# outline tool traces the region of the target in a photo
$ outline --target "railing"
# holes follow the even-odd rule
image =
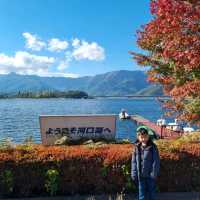
[[[149,121],[149,120],[144,118],[141,116],[137,115],[133,115],[132,117],[131,115],[131,119],[138,124],[146,125],[147,126],[156,132],[160,137],[160,138],[164,138],[168,139],[180,137],[183,133],[182,131],[176,131],[167,129],[166,126],[159,126],[157,125],[153,122]]]

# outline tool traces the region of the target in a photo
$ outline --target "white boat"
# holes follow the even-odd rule
[[[170,130],[177,131],[181,131],[182,130],[182,126],[181,125],[176,118],[174,121],[175,122],[167,123],[166,121],[162,116],[159,120],[158,118],[156,125],[157,123],[157,126],[163,126]]]
[[[191,133],[195,131],[194,128],[190,127],[183,127],[184,134],[185,133]]]
[[[174,122],[170,123],[168,123],[166,127],[168,129],[175,131],[181,131],[182,129],[182,127],[178,124]]]
[[[175,119],[174,122],[166,123],[166,120],[161,117],[162,118],[158,119],[156,124],[159,126],[163,126],[170,130],[179,132],[182,131],[185,133],[191,133],[195,131],[194,128],[193,128],[189,125],[188,125],[184,127],[178,119]]]
[[[174,131],[182,131],[183,129],[180,123],[176,118],[174,121],[175,122],[168,123],[166,126],[166,128]]]
[[[122,110],[119,114],[119,118],[122,119],[130,119],[130,115],[124,110]]]
[[[185,133],[191,133],[195,131],[196,130],[192,127],[191,126],[188,122],[187,126],[183,127],[184,134]]]

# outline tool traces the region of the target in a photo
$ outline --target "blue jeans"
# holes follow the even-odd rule
[[[139,183],[138,181],[139,191],[139,200],[147,200],[145,199],[151,200],[155,200],[155,180],[152,178],[140,178]]]

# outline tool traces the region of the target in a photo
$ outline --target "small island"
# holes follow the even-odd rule
[[[20,91],[17,93],[12,93],[6,94],[1,93],[0,96],[1,99],[8,98],[42,98],[65,98],[86,99],[91,98],[86,92],[77,90],[71,90],[67,91],[35,91],[37,92],[29,91]]]

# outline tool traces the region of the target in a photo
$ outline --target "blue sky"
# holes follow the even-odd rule
[[[129,50],[138,51],[135,35],[140,26],[148,22],[151,18],[149,10],[149,0],[77,0],[0,0],[0,73],[8,73],[13,71],[22,74],[35,74],[43,76],[70,76],[72,77],[97,74],[121,69],[134,70],[140,69],[135,62],[133,62],[128,52]]]

